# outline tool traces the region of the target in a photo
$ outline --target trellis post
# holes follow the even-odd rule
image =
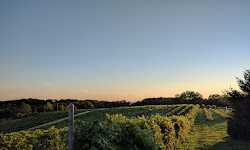
[[[73,104],[69,104],[68,106],[69,116],[69,121],[68,119],[69,123],[68,136],[68,148],[69,150],[73,150],[74,144],[74,131],[73,133],[74,125],[74,106]]]

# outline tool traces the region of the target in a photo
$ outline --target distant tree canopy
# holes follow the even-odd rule
[[[217,100],[222,98],[224,97],[218,94],[211,94],[210,96],[209,94],[208,100]]]
[[[177,101],[173,98],[168,98],[160,97],[158,98],[147,98],[141,101],[141,104],[138,103],[140,102],[135,103],[139,105],[160,105],[175,104],[176,102]]]
[[[187,103],[198,104],[202,104],[204,100],[203,100],[202,96],[203,97],[200,93],[192,91],[186,91],[182,93],[179,95],[178,93],[175,97],[180,101],[182,102],[180,103]]]
[[[184,100],[192,100],[190,101],[198,99],[202,99],[203,96],[199,93],[197,92],[191,91],[187,91],[182,93],[181,92],[179,99]]]
[[[217,94],[211,94],[211,96],[210,94],[206,103],[208,105],[213,105],[224,106],[228,106],[229,105],[229,101],[225,98],[225,96]]]
[[[94,107],[94,105],[90,102],[81,102],[77,104],[78,109],[93,109]]]

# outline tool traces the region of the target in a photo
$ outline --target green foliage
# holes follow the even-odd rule
[[[5,109],[1,109],[0,112],[0,119],[6,118],[10,118],[16,116],[16,114],[15,110],[14,110],[11,108],[3,108]]]
[[[100,122],[96,121],[84,121],[80,120],[76,122],[76,128],[75,141],[76,149],[142,149],[149,149],[147,150],[156,149],[177,149],[186,138],[194,122],[197,112],[199,105],[181,105],[177,107],[183,115],[181,116],[176,116],[168,117],[162,112],[168,112],[166,108],[160,106],[142,107],[138,107],[133,110],[139,112],[146,108],[146,109],[151,111],[151,115],[133,117],[129,118],[119,113],[114,115],[107,115],[108,119]],[[155,115],[154,111],[161,112],[162,115],[156,113]],[[178,111],[175,110],[173,114]],[[186,112],[186,114],[182,113]]]
[[[202,99],[202,95],[200,93],[192,91],[188,91],[181,93],[179,98],[182,100],[192,100],[190,101],[198,99]]]
[[[175,130],[176,136],[175,134],[177,141],[176,139],[175,147],[180,147],[181,145],[181,143],[183,143],[188,135],[188,134],[190,130],[192,125],[191,122],[189,122],[188,118],[184,116],[173,116],[171,117],[174,123]]]
[[[182,106],[183,110],[182,108],[178,113],[176,113],[177,116],[184,115],[191,109],[192,109],[193,105],[187,105],[189,106],[184,106],[184,109]]]
[[[207,121],[207,118],[201,109],[202,113],[198,113],[199,109],[199,105],[187,105],[181,109],[178,113],[182,113],[185,109],[186,113],[179,116],[166,116],[167,113],[183,105],[179,105],[177,106],[163,106],[131,107],[116,109],[106,109],[98,111],[93,111],[96,116],[94,117],[99,117],[102,111],[106,113],[111,112],[115,115],[109,115],[102,121],[90,121],[76,120],[75,127],[75,149],[97,149],[102,150],[113,149],[117,150],[142,149],[150,150],[171,149],[232,149],[248,149],[250,144],[247,142],[231,140],[226,131],[227,125],[224,118],[216,114],[214,110],[210,111],[215,120]],[[0,134],[0,149],[32,149],[36,150],[45,149],[51,150],[62,149],[67,149],[67,126],[66,128],[60,129],[51,128],[47,130],[24,131],[7,134]],[[194,123],[197,113],[198,116],[195,125]],[[140,114],[145,111],[146,116]],[[123,113],[123,115],[119,114],[119,111]],[[191,126],[192,128],[190,133]]]
[[[90,102],[82,102],[77,105],[79,109],[93,109],[94,107],[94,105]]]
[[[213,111],[217,114],[225,118],[227,117],[226,112],[225,114],[225,110],[212,109],[212,111]]]
[[[241,90],[247,94],[248,95],[250,95],[250,68],[249,70],[245,70],[243,73],[243,75],[244,79],[239,79],[241,78],[236,77],[238,84]]]
[[[107,119],[106,113],[107,114],[113,115],[118,114],[122,114],[125,116],[129,117],[140,116],[144,115],[145,116],[151,116],[149,115],[158,113],[160,114],[169,112],[171,110],[168,108],[177,107],[177,105],[155,105],[153,106],[143,106],[127,107],[123,107],[113,108],[98,110],[93,110],[92,112],[79,116],[78,119],[82,119],[86,121],[103,121]]]
[[[207,107],[203,104],[202,103],[201,108],[204,108]]]
[[[68,128],[58,129],[51,127],[50,129],[46,130],[25,131],[17,132],[13,132],[9,134],[0,134],[0,145],[1,149],[8,149],[23,150],[21,149],[38,150],[44,149],[53,150],[58,150],[67,149],[67,132]]]
[[[121,149],[119,150],[136,149],[154,150],[163,149],[177,149],[180,147],[187,136],[195,119],[199,105],[179,105],[175,106],[158,106],[136,107],[132,107],[112,109],[106,109],[99,111],[92,111],[96,115],[92,118],[97,118],[106,112],[113,114],[114,115],[107,115],[103,121],[90,121],[76,120],[74,133],[75,143],[75,149],[98,149],[102,150],[111,149]],[[21,149],[63,149],[67,148],[67,128],[59,129],[52,128],[48,130],[24,131],[7,134],[1,134],[1,141],[3,141],[0,146],[7,149],[15,149],[19,145]],[[168,117],[166,114],[174,110],[174,115],[177,112],[181,115]],[[119,113],[127,114],[125,116]],[[179,111],[175,110],[177,107]]]
[[[65,110],[65,108],[63,104],[60,106],[60,110]]]
[[[222,95],[216,94],[211,94],[210,96],[209,94],[208,100],[216,100],[224,97],[220,96]]]
[[[224,93],[226,98],[229,99],[230,103],[232,102],[230,100],[239,98],[244,97],[243,93],[239,91],[232,88],[228,89],[230,90],[225,90]]]
[[[211,113],[210,111],[210,115],[207,108],[203,108],[204,111],[208,121],[211,120],[213,120],[213,118],[211,114]]]
[[[52,104],[49,103],[51,102],[47,102],[45,106],[46,111],[52,111],[54,108]]]
[[[241,98],[236,98],[230,99],[231,103],[231,106],[233,110],[232,113],[229,114],[229,117],[227,117],[228,129],[228,133],[232,138],[237,139],[250,139],[250,127],[249,129],[250,123],[250,108],[249,110],[250,104],[250,97],[245,97]]]
[[[228,133],[232,138],[237,139],[250,139],[250,128],[249,130],[250,122],[250,108],[249,110],[250,104],[250,70],[246,70],[243,74],[244,74],[244,79],[242,79],[236,78],[239,86],[242,91],[243,92],[240,92],[231,88],[230,91],[226,91],[226,95],[230,101],[231,107],[233,110],[232,112],[227,119],[228,127]]]
[[[32,110],[30,105],[28,104],[26,104],[22,102],[21,106],[19,107],[17,112],[16,115],[18,117],[23,117],[28,116],[32,114]]]
[[[211,105],[224,106],[228,106],[229,105],[229,101],[227,100],[225,96],[217,94],[211,94],[211,96],[210,94],[206,103],[207,105]]]
[[[97,121],[91,122],[78,121],[76,124],[75,145],[75,149],[115,149],[113,150],[120,149],[139,149],[137,148],[141,147],[144,149],[149,149],[147,150],[155,149],[154,147],[155,143],[153,143],[152,137],[148,137],[148,133],[147,130],[143,130],[136,126],[131,124],[126,124],[125,126],[124,122],[119,124],[119,125],[111,122],[106,121],[98,122]]]

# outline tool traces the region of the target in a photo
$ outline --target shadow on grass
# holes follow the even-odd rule
[[[250,141],[235,140],[230,138],[231,137],[227,137],[224,142],[220,142],[210,147],[208,150],[249,150],[250,148]]]

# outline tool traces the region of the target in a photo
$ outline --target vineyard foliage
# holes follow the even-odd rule
[[[46,130],[42,130],[38,129],[34,131],[27,131],[13,132],[9,134],[5,134],[1,133],[0,136],[0,145],[1,149],[6,150],[10,150],[8,149],[15,150],[24,150],[22,149],[31,150],[39,150],[43,149],[58,150],[67,149],[67,133],[68,127],[66,127],[61,129],[57,129],[53,127],[49,128],[51,129]]]
[[[213,120],[213,118],[210,111],[210,114],[208,111],[209,111],[207,108],[203,108],[204,111],[208,121],[211,120]],[[210,109],[210,108],[209,107],[209,109]]]
[[[225,110],[219,109],[212,109],[212,111],[213,111],[217,114],[225,118],[229,116],[225,113]],[[232,112],[229,110],[227,110],[227,113],[229,114]]]
[[[174,106],[164,106],[159,107],[155,106],[147,109],[151,109],[151,114],[147,113],[144,115],[139,115],[136,117],[129,117],[122,114],[110,115],[107,114],[108,120],[102,121],[87,121],[79,120],[76,122],[75,149],[119,149],[123,150],[128,149],[143,149],[147,150],[158,149],[177,149],[186,138],[194,122],[199,106],[200,105],[179,105],[170,112],[172,113],[168,113],[169,107],[176,107]],[[138,107],[137,110],[138,114],[141,114],[140,111],[145,111],[143,107]],[[186,114],[183,114],[181,111],[185,109]],[[174,115],[179,113],[184,115],[178,116]],[[164,114],[174,114],[170,117]],[[160,112],[155,114],[156,113],[153,111]]]
[[[182,143],[186,138],[195,120],[195,118],[199,109],[199,105],[190,105],[185,104],[181,105],[165,105],[129,107],[112,109],[105,109],[91,112],[78,118],[75,122],[74,139],[74,149],[118,149],[122,150],[129,149],[143,149],[147,150],[170,149],[176,149],[181,148]],[[0,146],[4,149],[67,149],[67,127],[59,129],[53,127],[47,130],[23,131],[19,132],[15,132],[8,134],[0,134]]]

